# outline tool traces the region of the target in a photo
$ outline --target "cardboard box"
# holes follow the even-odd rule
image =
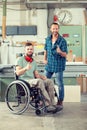
[[[81,94],[80,85],[66,85],[64,86],[65,92],[64,102],[80,102],[81,100]],[[59,86],[55,85],[55,88],[58,93],[58,87]]]

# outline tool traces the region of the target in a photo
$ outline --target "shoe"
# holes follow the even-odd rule
[[[59,106],[57,106],[55,110],[53,111],[53,115],[54,114],[61,111],[63,108],[63,106],[61,105]]]
[[[58,99],[57,105],[62,106],[63,106],[63,101],[59,100]]]
[[[50,106],[46,106],[46,111],[47,113],[51,113],[55,112],[57,108],[55,106],[49,105]]]

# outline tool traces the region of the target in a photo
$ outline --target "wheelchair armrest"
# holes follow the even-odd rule
[[[19,78],[17,74],[15,72],[15,79],[18,80]]]

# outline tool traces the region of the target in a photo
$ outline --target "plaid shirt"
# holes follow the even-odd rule
[[[45,67],[46,70],[50,72],[56,72],[54,73],[59,72],[60,72],[65,70],[66,60],[66,58],[61,56],[61,55],[56,52],[56,49],[58,45],[59,47],[62,51],[67,53],[68,52],[67,47],[67,43],[65,39],[60,35],[59,35],[57,40],[56,41],[52,47],[52,35],[51,35],[47,37],[46,40],[45,47],[44,48],[47,52],[47,59],[48,63]]]

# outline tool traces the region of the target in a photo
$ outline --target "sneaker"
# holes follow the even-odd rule
[[[53,111],[53,115],[54,114],[61,111],[63,108],[63,106],[61,105],[59,106],[57,106],[55,110]]]
[[[54,106],[50,105],[45,107],[47,108],[46,109],[47,113],[53,112],[52,113],[55,111],[56,111],[57,108]]]

